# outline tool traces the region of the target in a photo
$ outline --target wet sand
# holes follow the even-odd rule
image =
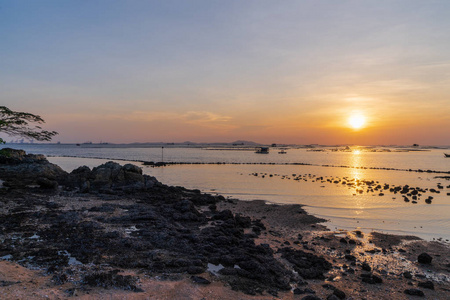
[[[361,299],[408,299],[415,296],[406,295],[404,291],[408,289],[419,289],[423,291],[427,299],[446,299],[450,297],[450,261],[448,244],[434,241],[428,242],[413,236],[402,236],[385,234],[377,232],[366,234],[355,231],[327,231],[324,226],[312,221],[315,217],[305,214],[300,205],[278,205],[266,204],[262,201],[232,201],[221,203],[218,207],[222,209],[230,209],[234,212],[248,215],[257,218],[261,217],[268,230],[260,236],[258,242],[270,244],[272,248],[279,249],[288,244],[308,252],[321,255],[334,264],[332,269],[326,276],[326,281],[315,280],[309,281],[307,286],[315,291],[317,296],[321,299],[326,299],[332,292],[326,285],[331,285],[345,292],[346,298]],[[374,274],[384,281],[379,284],[371,284],[362,282],[361,274]],[[417,257],[424,252],[429,253],[433,258],[432,264],[426,265],[417,262]],[[431,280],[434,284],[434,290],[423,288],[417,285]],[[300,295],[295,295],[296,299],[301,299]],[[407,274],[405,272],[411,273],[411,277]],[[284,294],[281,298],[288,297]]]

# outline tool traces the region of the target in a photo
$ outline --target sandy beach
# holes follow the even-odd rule
[[[150,276],[143,274],[142,270],[132,269],[121,269],[120,274],[131,275],[137,279],[137,286],[143,291],[135,292],[112,287],[106,288],[80,286],[76,281],[58,284],[52,275],[40,268],[26,268],[17,263],[4,260],[0,262],[1,297],[5,299],[65,299],[69,298],[86,299],[267,299],[300,299],[312,292],[320,299],[325,299],[333,293],[333,287],[343,291],[346,299],[409,299],[404,290],[418,288],[424,292],[427,299],[445,299],[450,294],[448,248],[442,244],[435,242],[426,242],[409,237],[391,236],[375,233],[370,237],[359,237],[355,232],[335,232],[323,231],[323,227],[313,222],[314,218],[304,213],[299,206],[288,205],[284,206],[267,205],[259,201],[251,202],[234,201],[219,203],[218,208],[231,209],[235,213],[245,213],[252,217],[261,216],[267,228],[255,242],[261,244],[269,244],[273,250],[289,245],[294,248],[321,255],[328,261],[333,262],[333,269],[327,275],[327,280],[307,280],[307,284],[297,290],[278,292],[276,296],[265,293],[257,295],[250,295],[234,290],[218,276],[210,272],[199,274],[212,283],[205,285],[194,283],[188,274],[178,274],[172,277]],[[377,274],[384,282],[377,284],[362,283],[360,275],[366,273]],[[433,256],[433,265],[420,265],[417,261],[417,256],[425,251]],[[428,277],[433,278],[434,290],[418,287],[419,283],[428,282]],[[345,257],[347,252],[356,254],[357,259],[353,261]],[[371,266],[372,272],[367,272],[362,269],[363,262]],[[356,241],[356,244],[341,242],[342,237],[348,241]],[[405,272],[409,272],[413,276],[409,279]],[[371,238],[372,244],[366,241]]]

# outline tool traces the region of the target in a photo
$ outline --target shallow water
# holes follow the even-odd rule
[[[449,153],[450,149],[424,149],[424,151],[396,152],[405,150],[401,148],[373,148],[378,151],[386,150],[392,152],[373,152],[360,148],[355,147],[353,152],[334,151],[330,148],[326,148],[324,152],[309,151],[305,149],[288,149],[286,154],[278,155],[278,149],[272,149],[269,154],[256,154],[252,151],[207,150],[203,148],[182,148],[166,146],[162,149],[161,147],[144,147],[140,148],[121,145],[83,145],[79,146],[64,144],[7,144],[6,147],[23,149],[30,153],[40,153],[49,156],[67,156],[91,158],[120,159],[143,161],[151,161],[205,163],[273,163],[277,164],[296,163],[301,163],[319,165],[346,166],[355,167],[433,170],[446,172],[450,172],[450,159],[445,159],[443,153]]]
[[[159,168],[143,166],[144,172],[155,177],[165,184],[182,186],[244,200],[260,199],[276,203],[296,203],[306,205],[305,210],[317,216],[330,220],[325,224],[331,229],[360,229],[367,232],[374,230],[390,233],[416,235],[429,240],[436,238],[450,239],[450,195],[450,181],[435,177],[449,174],[422,173],[393,170],[366,169],[370,168],[417,169],[449,172],[450,168],[450,160],[443,157],[443,150],[435,150],[420,152],[311,152],[302,149],[289,149],[287,154],[280,155],[273,151],[267,155],[256,154],[251,151],[224,151],[204,150],[196,148],[164,148],[164,161],[183,162],[274,163],[278,165],[265,164],[211,165],[171,165]],[[162,148],[87,148],[62,145],[18,145],[30,153],[42,153],[46,155],[96,157],[97,159],[58,157],[51,157],[48,159],[69,172],[82,164],[93,167],[102,163],[108,158],[127,160],[161,161]],[[371,181],[380,185],[420,187],[422,189],[437,189],[438,183],[443,187],[439,194],[426,191],[415,204],[403,200],[402,195],[383,190],[369,191],[371,187],[341,184],[356,181]],[[283,163],[306,163],[314,165],[279,165]],[[427,204],[423,201],[429,196],[433,197],[432,204]],[[327,167],[323,165],[345,166],[347,167]]]
[[[245,200],[261,199],[276,203],[293,203],[304,204],[307,211],[317,216],[330,220],[326,225],[333,229],[354,229],[359,228],[365,231],[377,230],[389,233],[418,235],[423,238],[429,239],[441,237],[445,239],[450,239],[450,197],[445,193],[433,194],[434,198],[432,204],[426,204],[422,199],[416,204],[406,203],[400,195],[387,192],[382,197],[377,193],[371,193],[355,194],[355,190],[339,184],[308,181],[296,181],[278,176],[262,178],[261,173],[286,175],[293,174],[314,174],[318,176],[331,176],[335,178],[349,177],[378,181],[383,184],[417,186],[423,188],[434,188],[440,180],[435,179],[433,175],[426,175],[410,172],[371,170],[357,170],[342,168],[328,168],[312,166],[273,166],[233,165],[215,166],[203,165],[201,166],[173,166],[161,168],[144,167],[145,172],[154,176],[164,183],[184,186],[190,188],[197,188],[203,191]],[[260,173],[256,177],[251,173]]]

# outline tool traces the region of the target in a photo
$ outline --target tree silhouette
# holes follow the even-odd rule
[[[8,108],[4,106],[0,106],[0,133],[5,133],[11,136],[19,136],[40,141],[50,141],[52,137],[58,134],[57,132],[53,131],[47,131],[42,129],[39,125],[45,123],[45,122],[40,116],[24,112],[19,112],[13,111]],[[5,141],[0,138],[0,143],[5,143]]]

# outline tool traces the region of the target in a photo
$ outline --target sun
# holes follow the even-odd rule
[[[363,115],[359,114],[354,114],[349,117],[348,122],[351,127],[356,130],[356,129],[360,129],[363,128],[366,123],[366,119]]]

